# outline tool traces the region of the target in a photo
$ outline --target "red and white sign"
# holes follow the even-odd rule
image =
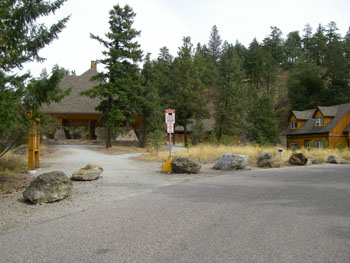
[[[175,122],[175,110],[173,109],[166,109],[165,112],[165,121],[168,125],[169,123],[174,124]]]
[[[172,123],[167,123],[167,133],[174,133],[174,124]]]

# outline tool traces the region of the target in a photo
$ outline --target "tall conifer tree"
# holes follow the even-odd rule
[[[91,38],[96,40],[102,44],[106,49],[103,53],[105,58],[97,61],[105,66],[106,72],[102,72],[97,74],[93,79],[101,81],[99,85],[83,93],[92,98],[100,98],[100,103],[97,107],[98,111],[102,112],[103,116],[101,120],[104,124],[107,132],[106,141],[106,148],[111,147],[111,130],[122,131],[121,127],[127,122],[132,120],[132,116],[137,113],[137,104],[140,98],[141,80],[137,62],[141,61],[142,57],[142,52],[138,43],[135,38],[141,33],[132,27],[133,25],[135,14],[130,6],[126,5],[122,8],[117,3],[109,13],[109,32],[105,34],[106,39],[91,34]]]

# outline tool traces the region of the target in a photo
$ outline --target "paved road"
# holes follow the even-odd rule
[[[318,165],[307,167],[299,167],[238,172],[162,187],[152,192],[143,194],[85,211],[14,232],[0,235],[0,262],[192,262],[350,262],[350,165]]]

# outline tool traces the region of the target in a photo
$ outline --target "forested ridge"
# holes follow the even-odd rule
[[[313,108],[319,105],[334,105],[350,102],[349,76],[350,64],[350,30],[345,36],[341,36],[335,22],[330,22],[327,26],[320,25],[313,30],[308,23],[302,32],[294,31],[284,35],[278,27],[271,27],[271,31],[261,43],[254,38],[247,48],[238,41],[234,44],[222,40],[217,27],[212,27],[208,43],[204,44],[199,43],[194,47],[189,37],[184,37],[183,44],[174,58],[166,47],[161,48],[158,58],[151,61],[147,55],[142,74],[146,68],[148,73],[147,82],[152,84],[159,94],[161,104],[165,107],[172,107],[176,109],[185,106],[187,116],[180,115],[178,124],[186,126],[189,120],[208,118],[208,112],[203,111],[203,103],[213,102],[216,108],[211,117],[215,118],[215,134],[219,140],[224,136],[238,137],[259,143],[277,143],[279,135],[287,126],[287,118],[291,110],[301,110]],[[184,97],[193,99],[184,101]]]

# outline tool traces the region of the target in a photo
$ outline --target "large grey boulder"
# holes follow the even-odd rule
[[[218,162],[217,161],[213,168],[219,170],[227,171],[232,170],[243,169],[248,165],[249,157],[246,155],[242,155],[226,153],[227,154],[222,155],[222,156]]]
[[[262,152],[264,153],[260,153],[257,160],[257,166],[260,167],[273,167],[274,162],[273,153],[269,152]]]
[[[198,174],[201,168],[201,165],[195,161],[188,158],[182,157],[174,157],[172,160],[171,164],[172,172],[175,173],[181,173]]]
[[[303,153],[294,153],[290,156],[289,161],[289,163],[293,165],[303,165],[307,164],[308,160]]]
[[[336,156],[329,156],[327,159],[327,163],[339,164],[343,164],[347,162],[343,159]]]
[[[85,167],[78,170],[73,173],[70,179],[72,180],[81,181],[90,181],[98,179],[103,171],[103,169],[101,165],[95,164],[89,164],[85,166]]]
[[[23,198],[35,204],[42,203],[48,203],[57,201],[63,199],[67,197],[71,194],[72,188],[72,183],[69,179],[63,172],[59,171],[52,172],[46,173],[40,175],[34,180],[31,183],[25,190],[23,193]]]

